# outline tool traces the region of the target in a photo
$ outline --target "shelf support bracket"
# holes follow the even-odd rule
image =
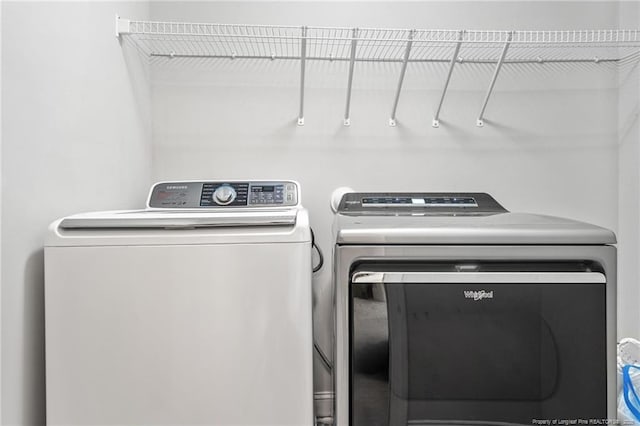
[[[353,76],[356,56],[357,41],[358,33],[358,28],[352,28],[352,36],[350,56],[350,60],[348,77],[347,90],[346,105],[344,119],[343,123],[345,127],[350,125],[350,108],[352,89]]]
[[[486,94],[485,97],[482,108],[478,117],[476,124],[479,128],[484,126],[484,114],[490,97],[495,85],[498,75],[503,64],[512,39],[513,33],[512,31],[508,31],[507,39],[503,48],[499,59],[496,65],[493,76]]]
[[[458,40],[455,46],[454,52],[451,58],[447,75],[445,81],[442,93],[432,123],[432,127],[437,128],[439,127],[440,123],[439,117],[453,72],[454,67],[458,59],[459,52],[461,47],[465,31],[462,30],[458,32]]]
[[[303,26],[301,29],[301,34],[300,57],[301,62],[300,67],[300,100],[299,113],[297,122],[298,126],[304,126],[304,102],[305,80],[306,53],[307,41],[307,27]]]
[[[126,34],[130,33],[130,20],[126,19],[122,19],[119,15],[115,14],[115,34],[116,38],[119,38],[122,34]]]
[[[409,59],[412,47],[415,30],[413,29],[408,32],[406,47],[403,58],[402,66],[397,87],[394,102],[392,109],[391,115],[389,121],[389,125],[393,127],[397,126],[396,119],[396,114],[400,95],[402,88],[407,66]]]

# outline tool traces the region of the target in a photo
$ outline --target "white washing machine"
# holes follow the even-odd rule
[[[146,210],[87,213],[58,220],[51,225],[45,245],[46,357],[47,424],[52,425],[313,425],[312,367],[311,238],[307,211],[301,207],[298,183],[290,181],[226,182],[191,182],[156,183],[150,193]]]

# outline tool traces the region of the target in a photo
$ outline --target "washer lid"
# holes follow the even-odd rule
[[[185,210],[175,211],[153,210],[115,211],[80,214],[62,219],[59,226],[63,229],[174,229],[186,229],[220,227],[263,226],[292,226],[296,224],[297,209],[286,209],[288,210],[235,211],[231,210],[221,211],[191,211]]]
[[[586,245],[616,244],[615,234],[608,229],[582,222],[556,217],[532,214],[508,213],[485,215],[436,216],[416,213],[410,215],[384,216],[351,216],[339,214],[336,217],[337,244],[346,245],[374,244],[395,245],[401,244],[446,245],[456,244],[471,245]]]
[[[203,210],[195,211],[180,210],[172,211],[150,210],[111,211],[80,214],[57,220],[50,225],[45,241],[45,247],[165,245],[221,244],[264,244],[287,243],[310,243],[308,212],[303,208],[297,207],[288,209],[240,211],[229,209],[222,211]]]

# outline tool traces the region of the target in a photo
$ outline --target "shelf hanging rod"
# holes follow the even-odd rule
[[[348,76],[347,90],[346,105],[344,119],[343,123],[346,127],[350,125],[350,108],[354,67],[356,60],[356,52],[357,44],[358,28],[352,28],[352,36],[350,55],[350,60]]]
[[[434,117],[432,121],[432,127],[437,128],[440,126],[439,117],[441,110],[455,65],[458,61],[458,56],[464,35],[464,29],[459,32],[458,42],[455,47],[453,54],[450,60],[450,64],[438,106],[435,113]]]
[[[300,127],[304,125],[304,102],[305,80],[306,45],[307,41],[306,39],[307,27],[303,26],[301,29],[302,36],[300,40],[300,98],[299,113],[297,123]]]
[[[496,82],[499,73],[509,48],[511,39],[512,33],[510,32],[505,43],[503,48],[499,59],[496,65],[495,70],[484,100],[483,105],[477,120],[475,124],[479,127],[484,126],[484,114],[490,97]]]
[[[412,47],[412,41],[414,34],[415,30],[411,29],[407,37],[408,40],[406,45],[402,62],[402,66],[397,87],[394,101],[391,114],[389,121],[389,125],[393,127],[397,126],[396,118],[396,114],[400,96],[407,67]]]
[[[275,54],[267,55],[234,55],[230,54],[224,55],[203,54],[151,53],[148,56],[155,57],[177,58],[226,59],[258,59],[281,60],[301,60],[301,56],[279,56]],[[633,58],[639,54],[639,51],[621,58],[596,58],[594,57],[586,59],[546,59],[541,57],[534,59],[520,59],[504,60],[502,65],[511,64],[531,64],[554,63],[612,63],[619,62]],[[354,62],[404,63],[404,59],[380,58],[356,58]],[[306,56],[306,61],[316,61],[343,62],[350,61],[350,57],[330,57]],[[477,59],[467,59],[457,62],[462,65],[467,64],[497,64],[497,59],[482,58]],[[407,63],[450,63],[450,59],[409,59]]]

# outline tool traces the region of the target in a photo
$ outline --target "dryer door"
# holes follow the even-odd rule
[[[556,265],[432,265],[421,268],[368,268],[365,264],[351,275],[351,425],[415,425],[446,421],[509,422],[529,425],[546,420],[606,419],[606,347],[605,276],[585,266],[567,264],[564,272]]]

